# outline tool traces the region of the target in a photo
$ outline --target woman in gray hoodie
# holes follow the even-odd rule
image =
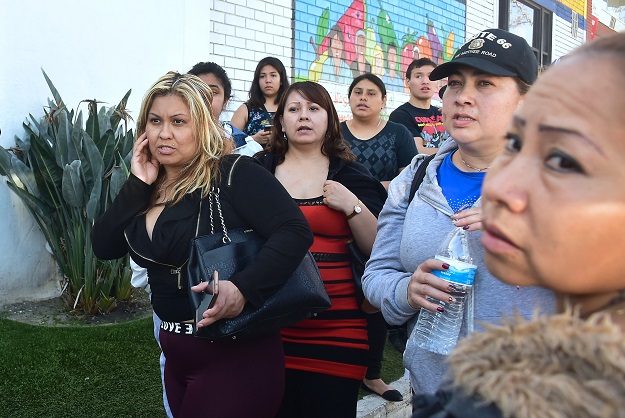
[[[523,101],[530,86],[536,79],[538,66],[532,50],[524,39],[501,29],[488,29],[468,40],[456,53],[452,60],[437,67],[430,75],[432,81],[448,77],[447,89],[443,98],[443,121],[452,138],[444,144],[427,167],[423,181],[413,199],[409,201],[410,187],[418,167],[423,161],[423,155],[415,157],[411,163],[390,185],[388,198],[379,217],[377,237],[363,279],[364,293],[371,303],[381,309],[388,323],[397,325],[407,322],[410,335],[404,355],[404,365],[410,372],[411,384],[416,393],[433,393],[440,385],[447,368],[444,356],[417,347],[417,334],[411,332],[419,309],[435,310],[444,308],[427,300],[427,296],[446,302],[450,300],[449,284],[430,272],[447,269],[448,265],[433,258],[439,245],[454,227],[462,227],[468,231],[477,231],[468,234],[475,250],[473,257],[477,270],[474,286],[474,310],[464,316],[459,338],[466,336],[473,327],[480,329],[480,323],[499,322],[502,316],[518,313],[529,318],[537,307],[541,312],[552,313],[556,306],[551,291],[538,288],[517,288],[497,280],[485,269],[483,249],[480,244],[481,214],[481,188],[483,177],[494,159],[504,149],[506,129],[513,113]]]

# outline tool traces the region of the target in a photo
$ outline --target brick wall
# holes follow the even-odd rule
[[[291,0],[213,0],[211,10],[211,28],[210,51],[209,55],[206,59],[217,63],[225,68],[233,84],[233,97],[222,117],[228,121],[232,114],[243,101],[247,100],[251,82],[258,61],[267,56],[273,56],[279,58],[285,66],[288,74],[292,74],[292,18],[293,12]]]

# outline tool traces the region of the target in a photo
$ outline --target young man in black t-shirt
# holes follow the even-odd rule
[[[436,83],[430,81],[429,76],[436,66],[434,62],[427,58],[421,58],[412,62],[407,68],[405,82],[410,91],[410,97],[409,101],[400,106],[390,114],[389,120],[406,126],[414,136],[419,153],[435,154],[443,141],[449,137],[443,125],[440,109],[431,105],[432,97],[436,92]]]
[[[389,120],[404,125],[412,133],[419,153],[430,154],[436,153],[443,141],[449,137],[443,126],[441,111],[436,107],[431,105],[432,98],[436,91],[436,83],[430,81],[429,76],[436,66],[434,62],[427,58],[421,58],[413,61],[407,68],[405,76],[405,82],[410,91],[410,97],[409,101],[401,105],[390,114]],[[388,327],[388,340],[397,351],[404,353],[407,340],[406,324]]]

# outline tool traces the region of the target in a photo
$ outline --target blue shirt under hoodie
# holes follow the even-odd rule
[[[433,256],[444,238],[454,228],[450,217],[454,212],[440,186],[437,173],[445,158],[457,149],[457,144],[451,139],[445,142],[427,168],[425,178],[412,202],[408,202],[410,187],[417,168],[424,156],[415,156],[410,164],[390,184],[386,202],[379,216],[377,237],[363,279],[363,289],[366,297],[375,306],[380,308],[388,324],[399,325],[408,321],[409,340],[404,355],[404,366],[409,370],[411,383],[416,393],[434,393],[441,384],[447,368],[444,356],[421,349],[416,344],[417,335],[412,333],[418,310],[411,307],[407,300],[407,289],[411,276],[420,264]],[[470,232],[469,237],[475,250],[474,259],[477,269],[474,287],[474,307],[475,329],[479,331],[481,323],[499,323],[502,315],[511,315],[517,310],[524,318],[530,318],[537,307],[541,313],[550,314],[555,311],[555,298],[551,291],[536,287],[524,287],[519,290],[514,286],[503,283],[489,273],[484,262],[484,250],[480,243],[481,231]],[[465,316],[460,333],[460,338],[467,336],[469,327]],[[481,198],[477,198],[472,206],[481,206]],[[441,171],[444,182],[447,170]]]
[[[455,151],[448,154],[443,160],[437,170],[437,178],[442,191],[451,209],[455,212],[472,207],[475,203],[480,198],[482,183],[485,176],[485,172],[466,172],[462,171],[455,166],[451,160]]]

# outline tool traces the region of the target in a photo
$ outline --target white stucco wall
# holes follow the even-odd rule
[[[6,148],[15,145],[14,136],[23,134],[22,123],[30,113],[39,118],[50,94],[40,69],[45,70],[70,108],[76,108],[81,100],[96,98],[110,105],[116,104],[128,90],[133,89],[127,106],[133,116],[137,114],[143,94],[156,79],[170,70],[185,72],[199,61],[213,61],[223,66],[232,80],[234,97],[224,116],[226,120],[246,98],[257,62],[264,57],[270,55],[280,58],[290,75],[292,66],[291,52],[292,0],[209,0],[146,0],[94,2],[87,3],[71,0],[17,2],[13,0],[0,0],[0,49],[5,57],[0,63],[0,144]],[[39,299],[53,296],[59,293],[59,278],[51,256],[45,249],[43,235],[20,200],[0,180],[0,213],[5,221],[0,224],[0,304],[27,299]]]
[[[67,0],[23,2],[0,0],[0,49],[4,58],[0,61],[0,144],[6,148],[14,145],[14,135],[22,135],[22,123],[29,113],[39,117],[51,94],[40,71],[43,67],[70,108],[75,108],[81,99],[96,99],[115,105],[128,90],[132,89],[128,107],[136,116],[143,94],[152,82],[169,70],[187,71],[195,62],[208,60],[211,49],[211,1],[193,0],[151,0],[84,2]],[[19,199],[11,192],[2,179],[0,188],[0,304],[29,299],[42,299],[59,293],[58,277],[50,255],[46,250],[42,234]]]

